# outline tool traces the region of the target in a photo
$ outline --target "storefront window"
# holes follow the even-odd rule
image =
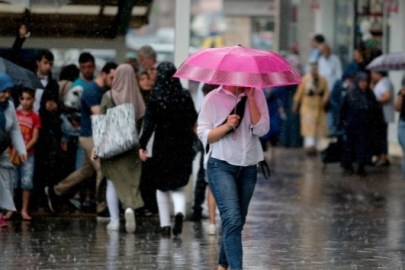
[[[357,0],[357,4],[356,11],[357,11],[355,44],[364,46],[374,54],[383,51],[384,35],[384,0]]]
[[[352,59],[353,51],[354,43],[353,45],[354,29],[353,31],[354,21],[353,19],[354,15],[354,6],[352,0],[337,0],[335,6],[336,13],[335,16],[336,21],[335,23],[336,27],[335,28],[336,33],[335,46],[335,53],[340,57],[344,64],[349,63]]]

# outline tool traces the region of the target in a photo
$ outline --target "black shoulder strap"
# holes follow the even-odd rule
[[[242,121],[244,117],[246,104],[247,100],[247,96],[245,96],[241,98],[241,99],[232,110],[229,115],[237,114],[240,118],[239,125],[234,128],[237,129]],[[222,125],[226,123],[228,118],[229,117],[227,117],[222,124]],[[234,132],[232,131],[234,130],[230,130],[227,134]]]
[[[237,129],[242,121],[244,117],[246,104],[247,100],[247,96],[245,96],[241,98],[241,99],[231,111],[229,114],[230,115],[237,114],[240,118],[239,125],[234,128]],[[206,148],[206,153],[208,153],[210,148],[210,147],[209,143]],[[227,135],[233,132],[235,130],[230,130],[224,135]],[[221,125],[223,125],[227,122],[228,116],[223,122]]]

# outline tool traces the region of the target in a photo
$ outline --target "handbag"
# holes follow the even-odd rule
[[[9,148],[12,142],[11,139],[10,135],[1,127],[0,128],[0,153],[2,153]]]
[[[139,144],[139,140],[135,118],[135,108],[133,104],[123,104],[116,106],[111,94],[111,100],[114,106],[107,110],[106,114],[102,115],[96,115],[92,117],[92,124],[94,145],[96,154],[101,158],[110,158],[128,151],[134,148]]]

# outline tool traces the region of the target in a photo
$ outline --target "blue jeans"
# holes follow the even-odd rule
[[[400,144],[402,148],[403,153],[402,164],[402,171],[404,179],[405,179],[405,121],[400,120],[399,122],[398,129],[398,139]]]
[[[33,154],[32,156],[28,156],[26,164],[22,164],[22,163],[14,168],[14,184],[14,189],[16,189],[20,186],[22,190],[32,190],[33,188],[33,184],[34,166],[35,162]]]
[[[219,210],[222,223],[223,238],[222,239],[218,262],[222,267],[229,267],[233,270],[238,270],[242,269],[243,261],[242,240],[241,235],[248,211],[248,208],[252,197],[257,179],[257,166],[240,167],[231,165],[224,161],[213,158],[209,159],[207,169],[208,181]]]

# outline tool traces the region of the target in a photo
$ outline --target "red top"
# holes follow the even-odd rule
[[[21,110],[17,110],[17,117],[21,131],[25,145],[26,145],[31,141],[33,137],[33,133],[35,128],[41,128],[41,123],[39,115],[34,112],[31,112],[27,114],[24,114]],[[28,151],[28,155],[33,155],[34,153],[34,148],[32,148]]]

